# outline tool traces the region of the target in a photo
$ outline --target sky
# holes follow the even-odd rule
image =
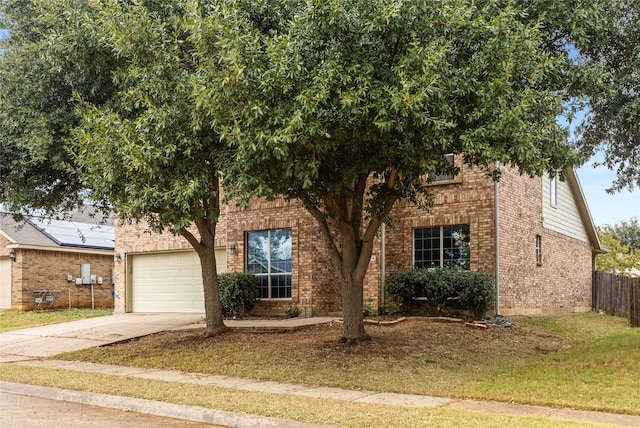
[[[640,219],[640,189],[636,188],[632,193],[628,190],[623,190],[614,194],[607,194],[606,189],[610,187],[616,176],[615,171],[611,171],[603,166],[595,168],[592,165],[595,160],[603,158],[601,153],[585,164],[576,171],[585,196],[595,226],[613,225],[621,221],[628,221],[631,217],[635,216]]]
[[[640,189],[636,187],[632,193],[627,188],[612,194],[607,193],[606,189],[610,188],[616,177],[616,172],[609,170],[606,166],[593,167],[594,162],[598,162],[604,160],[604,152],[599,152],[581,167],[576,170],[583,192],[595,226],[614,225],[622,221],[627,221],[636,215],[640,220]],[[564,117],[558,119],[561,124],[569,126],[573,138],[575,139],[575,127],[583,120],[586,110],[577,114],[575,118],[569,125]]]

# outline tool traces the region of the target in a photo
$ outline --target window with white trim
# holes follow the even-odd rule
[[[559,174],[555,173],[551,175],[550,180],[550,204],[552,207],[556,207],[558,203],[558,175]]]
[[[414,266],[421,268],[430,268],[456,266],[468,270],[470,269],[470,229],[468,224],[453,225],[419,228],[414,229]]]
[[[259,299],[279,299],[284,298],[288,299],[292,297],[292,242],[290,229],[276,229],[271,230],[247,232],[247,272],[252,273],[259,279]]]
[[[542,263],[542,238],[540,235],[536,235],[535,248],[536,263],[539,265],[543,264]]]

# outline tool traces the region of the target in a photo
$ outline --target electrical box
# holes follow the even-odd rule
[[[81,272],[82,284],[89,285],[91,284],[91,276],[90,269],[91,271],[90,264],[86,263],[81,265]]]

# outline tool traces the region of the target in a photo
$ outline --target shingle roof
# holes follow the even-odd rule
[[[100,224],[103,220],[101,216],[91,216],[86,211],[76,213],[69,219],[56,219],[32,216],[26,216],[24,221],[16,221],[10,213],[0,213],[0,232],[15,244],[46,247],[70,247],[105,250],[113,250],[115,231],[112,219],[107,219],[104,224]]]

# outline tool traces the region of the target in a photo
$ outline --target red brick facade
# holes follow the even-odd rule
[[[542,200],[541,179],[522,176],[510,168],[502,168],[503,174],[499,185],[500,261],[500,312],[506,314],[590,310],[592,257],[590,244],[544,228],[541,209]],[[380,306],[380,271],[383,258],[387,273],[395,269],[411,268],[413,264],[413,230],[418,227],[443,226],[458,224],[469,224],[471,245],[470,268],[495,274],[495,236],[494,183],[484,170],[460,165],[462,172],[453,180],[431,185],[434,195],[434,205],[429,212],[419,210],[408,202],[400,201],[393,209],[394,224],[385,228],[385,255],[381,258],[379,238],[375,245],[364,287],[364,304],[374,309]],[[319,229],[314,219],[296,202],[254,200],[248,210],[240,210],[233,206],[225,206],[218,225],[216,244],[220,247],[236,246],[234,253],[227,252],[227,271],[245,271],[245,236],[248,231],[289,228],[292,236],[292,299],[261,301],[257,310],[281,312],[294,304],[307,314],[321,314],[341,311],[339,286]],[[144,227],[136,225],[117,225],[115,252],[123,255],[123,262],[116,263],[116,312],[126,312],[126,293],[125,256],[129,254],[191,248],[182,237],[145,233]],[[535,235],[542,236],[543,257],[539,266],[535,258]]]
[[[545,228],[542,210],[542,186],[540,177],[534,179],[520,175],[514,170],[504,169],[500,185],[500,311],[505,314],[536,314],[587,311],[591,310],[591,292],[592,252],[590,244]],[[536,259],[536,235],[540,236],[542,260],[539,264]]]

